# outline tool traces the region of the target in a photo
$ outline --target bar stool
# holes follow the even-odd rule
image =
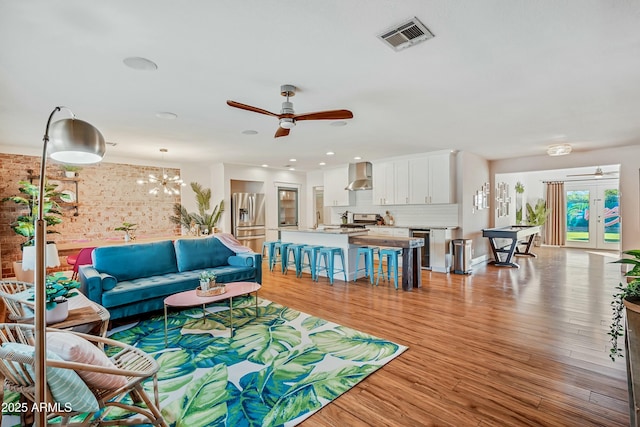
[[[357,253],[355,268],[354,283],[357,279],[358,267],[360,256],[361,254],[364,259],[364,264],[365,278],[369,276],[371,285],[375,284],[374,283],[375,270],[374,269],[374,254],[380,251],[379,247],[369,246],[362,246],[358,248]]]
[[[269,241],[263,242],[262,248],[262,252],[263,262],[265,259],[265,248],[267,251],[269,266],[270,270],[272,270],[272,262],[273,258],[275,255],[275,244],[280,242],[279,240],[277,241]]]
[[[316,281],[318,281],[320,272],[325,271],[329,279],[331,285],[333,285],[334,278],[334,274],[341,272],[343,272],[346,283],[347,281],[344,258],[344,252],[342,248],[334,247],[324,247],[319,250],[319,253],[316,269]],[[335,256],[339,256],[342,263],[342,269],[335,269]],[[321,266],[321,262],[324,258],[324,267]]]
[[[316,267],[318,256],[320,249],[324,247],[320,245],[306,245],[302,248],[301,261],[301,265],[300,278],[302,275],[302,273],[305,268],[308,268],[310,272],[312,280],[316,280],[317,276]],[[308,262],[305,263],[305,255],[306,255]]]
[[[286,242],[277,241],[274,246],[274,255],[272,259],[270,259],[270,270],[272,271],[279,259],[281,263],[286,263],[287,251],[288,246],[292,243]],[[284,267],[282,267],[281,270],[284,271]]]
[[[296,278],[301,274],[302,248],[306,245],[302,244],[288,244],[286,251],[286,255],[284,259],[281,263],[282,267],[282,273],[287,274],[289,266],[294,266],[296,271]],[[291,260],[291,255],[293,255],[293,260]]]
[[[391,280],[390,279],[390,274],[393,269],[394,280],[394,284],[396,291],[398,288],[398,268],[399,258],[403,250],[399,248],[385,248],[380,250],[379,257],[378,276],[376,280],[376,285],[377,287],[380,277],[383,276],[384,281],[383,270],[383,257],[387,258],[386,259],[387,267],[387,281]]]

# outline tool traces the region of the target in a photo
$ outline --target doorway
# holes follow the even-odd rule
[[[577,182],[565,183],[566,217],[566,246],[610,250],[620,250],[621,226],[619,212],[619,185],[617,179],[604,181],[583,183]]]
[[[324,224],[324,187],[313,187],[314,200],[314,207],[313,205],[314,213],[314,219],[313,223],[315,227]]]

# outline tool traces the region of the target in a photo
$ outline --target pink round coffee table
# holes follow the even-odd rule
[[[260,284],[253,282],[233,282],[225,284],[226,292],[222,294],[218,295],[203,297],[197,295],[195,290],[186,291],[174,294],[164,299],[165,347],[167,344],[167,331],[168,327],[167,312],[167,307],[193,307],[202,305],[205,317],[207,313],[205,309],[206,305],[215,302],[229,299],[229,310],[230,332],[230,337],[233,337],[234,330],[233,328],[232,303],[233,297],[251,294],[255,292],[255,310],[256,318],[258,315],[258,292],[261,287]]]

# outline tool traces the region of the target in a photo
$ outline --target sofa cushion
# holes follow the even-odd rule
[[[182,272],[199,269],[211,268],[226,265],[228,265],[228,258],[236,254],[229,249],[216,238],[212,236],[213,237],[189,239],[179,239],[174,242],[177,261],[178,271]]]
[[[179,292],[196,289],[199,285],[199,279],[198,275],[191,276],[184,273],[170,273],[168,274],[123,281],[119,281],[115,287],[111,290],[103,293],[102,300],[102,305],[106,308],[115,307],[157,298],[163,298]]]
[[[177,272],[175,251],[172,240],[141,244],[129,244],[101,247],[95,249],[93,255],[95,269],[101,273],[105,273],[114,277],[118,282],[123,281]]]

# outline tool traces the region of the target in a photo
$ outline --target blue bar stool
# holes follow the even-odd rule
[[[285,257],[281,263],[282,267],[282,273],[287,274],[289,266],[294,266],[296,271],[296,277],[299,277],[301,273],[302,249],[305,245],[303,244],[288,244]],[[291,255],[293,255],[293,260],[291,259]]]
[[[317,261],[320,249],[324,247],[320,245],[306,245],[302,248],[301,263],[301,267],[300,278],[302,275],[302,273],[305,268],[308,268],[310,272],[312,280],[316,281],[317,277],[316,270]],[[308,262],[305,263],[305,255],[306,255]]]
[[[278,241],[274,246],[274,257],[270,261],[270,270],[272,271],[279,259],[281,263],[286,263],[287,251],[288,246],[292,243]],[[282,267],[281,270],[284,271],[284,267]]]
[[[371,285],[375,284],[374,283],[374,277],[375,273],[374,266],[374,254],[380,251],[379,247],[369,246],[362,246],[358,248],[357,253],[355,268],[354,283],[357,279],[358,267],[360,256],[362,255],[364,259],[364,264],[365,278],[369,276]]]
[[[265,259],[265,250],[267,251],[269,266],[270,270],[272,270],[272,260],[274,259],[275,253],[275,244],[280,242],[279,240],[277,241],[267,241],[263,243],[262,248],[262,252],[263,262]]]
[[[402,253],[402,249],[398,248],[385,248],[380,250],[379,255],[378,276],[376,280],[376,285],[377,287],[380,277],[383,276],[384,281],[383,270],[383,257],[385,257],[387,265],[387,281],[391,280],[390,279],[390,274],[392,269],[393,271],[395,289],[398,290],[398,269],[399,257]]]
[[[333,285],[334,278],[334,274],[341,272],[343,272],[346,283],[347,281],[344,258],[344,252],[342,248],[334,247],[324,247],[320,249],[316,269],[316,281],[318,281],[320,272],[325,271],[329,279],[331,285]],[[342,269],[335,269],[335,256],[339,256],[342,263]],[[320,264],[324,258],[324,267]]]

